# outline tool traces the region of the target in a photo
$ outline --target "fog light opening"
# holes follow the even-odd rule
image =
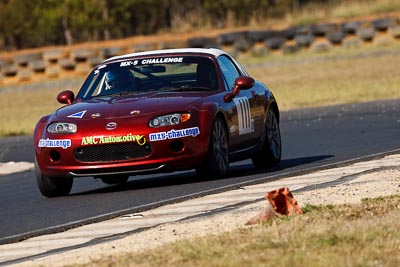
[[[174,140],[176,141],[172,141],[169,145],[170,150],[174,152],[180,152],[184,150],[184,146],[183,142],[179,140]]]
[[[61,156],[59,152],[54,150],[53,150],[51,151],[50,152],[50,160],[54,163],[56,163],[60,162]]]

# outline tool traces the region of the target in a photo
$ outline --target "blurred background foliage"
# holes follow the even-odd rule
[[[0,51],[6,51],[57,45],[69,45],[78,43],[108,40],[125,38],[137,35],[146,35],[164,32],[186,32],[198,29],[204,29],[238,27],[252,25],[265,25],[266,21],[276,18],[288,17],[305,8],[314,5],[323,5],[331,7],[348,2],[375,2],[375,0],[199,0],[195,1],[177,0],[0,0]],[[385,0],[390,8],[396,0]],[[314,10],[319,10],[318,6]]]

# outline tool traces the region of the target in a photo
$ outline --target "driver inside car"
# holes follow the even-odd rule
[[[135,78],[132,73],[132,72],[127,69],[119,69],[117,70],[111,70],[106,73],[105,79],[105,83],[106,87],[105,90],[108,92],[116,93],[123,92],[128,92],[132,91],[135,82]]]

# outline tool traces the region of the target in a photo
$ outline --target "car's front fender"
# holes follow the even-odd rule
[[[51,115],[45,115],[47,116],[43,116],[37,123],[34,130],[33,139],[33,143],[36,157],[37,156],[39,155],[39,149],[38,144],[41,137],[49,119]]]

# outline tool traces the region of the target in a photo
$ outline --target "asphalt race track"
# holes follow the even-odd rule
[[[168,203],[238,187],[244,184],[249,184],[272,180],[329,166],[344,164],[351,161],[375,157],[383,153],[400,152],[400,99],[359,104],[297,110],[281,113],[281,131],[283,143],[283,158],[279,169],[256,171],[249,160],[231,164],[230,174],[227,179],[205,181],[197,179],[194,172],[185,172],[148,176],[132,176],[126,186],[108,186],[99,181],[89,178],[76,179],[70,196],[51,199],[44,198],[38,191],[33,171],[0,176],[0,215],[2,227],[0,229],[0,244],[14,241],[31,236],[58,231],[74,226],[118,216],[128,212],[141,211]],[[0,162],[17,161],[34,162],[32,136],[10,137],[0,139]]]

